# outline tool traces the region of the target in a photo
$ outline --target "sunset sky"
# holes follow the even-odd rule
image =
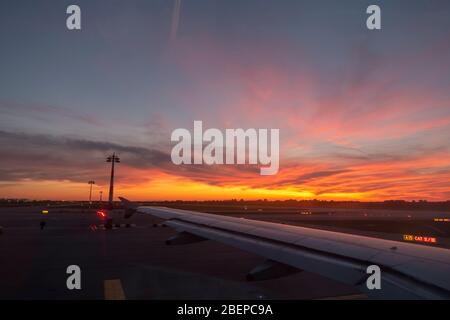
[[[109,170],[105,157],[115,151],[123,162],[118,164],[116,194],[137,200],[212,199],[320,199],[347,200],[426,199],[431,201],[450,200],[450,2],[446,0],[337,1],[265,0],[126,0],[28,1],[19,0],[0,2],[0,198],[86,200],[89,193],[88,180],[96,180],[94,199],[102,189],[107,198]],[[193,165],[177,166],[171,163],[171,132],[177,128],[193,129],[193,120],[202,120],[205,128],[280,128],[280,170],[276,176],[260,176],[258,167],[246,165]],[[67,31],[65,23],[67,6],[76,3],[82,8],[82,31]],[[382,9],[382,30],[370,31],[366,28],[366,7],[377,3]]]

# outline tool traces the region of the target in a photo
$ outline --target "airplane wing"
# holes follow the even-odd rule
[[[233,217],[160,207],[148,207],[142,206],[135,209],[139,213],[149,214],[165,220],[164,224],[177,230],[178,234],[167,241],[168,244],[185,244],[210,239],[265,257],[267,261],[263,266],[256,268],[253,275],[257,278],[259,272],[269,274],[271,270],[283,270],[287,273],[293,269],[311,272],[357,287],[371,298],[392,299],[450,299],[450,250],[349,234]],[[381,269],[381,289],[369,289],[366,284],[366,279],[371,275],[367,273],[367,266],[376,265]]]

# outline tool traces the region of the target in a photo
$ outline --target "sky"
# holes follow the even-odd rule
[[[0,198],[84,200],[89,196],[88,180],[95,180],[94,197],[101,191],[107,196],[110,166],[105,162],[107,156],[116,151],[122,160],[116,171],[116,195],[138,200],[301,199],[380,201],[390,199],[442,201],[450,199],[450,3],[446,0],[335,1],[241,0],[70,0],[4,0],[0,4]],[[178,128],[193,129],[193,120],[202,120],[205,128],[280,128],[280,169],[277,175],[261,176],[257,167],[249,165],[174,165],[171,161],[171,132]],[[82,15],[82,31],[69,31],[66,27],[66,7],[72,4],[80,5]],[[380,5],[382,12],[382,30],[366,29],[366,8],[371,4]]]

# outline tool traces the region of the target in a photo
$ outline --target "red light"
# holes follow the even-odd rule
[[[98,216],[101,218],[105,218],[106,217],[106,213],[102,211],[97,211]]]
[[[431,243],[435,243],[437,242],[436,239],[437,238],[431,237],[424,237],[423,241],[426,242]]]

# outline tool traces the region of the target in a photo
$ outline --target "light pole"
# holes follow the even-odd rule
[[[111,175],[110,180],[109,199],[109,205],[112,210],[113,206],[113,202],[114,182],[114,173],[115,163],[120,163],[120,158],[113,153],[113,155],[108,157],[107,158],[106,162],[111,162]]]
[[[103,191],[99,191],[100,196],[100,200],[99,200],[101,204],[102,202],[102,197]]]
[[[90,186],[89,202],[90,206],[92,203],[92,187],[95,183],[95,181],[91,180],[92,181],[88,181],[88,183]]]

